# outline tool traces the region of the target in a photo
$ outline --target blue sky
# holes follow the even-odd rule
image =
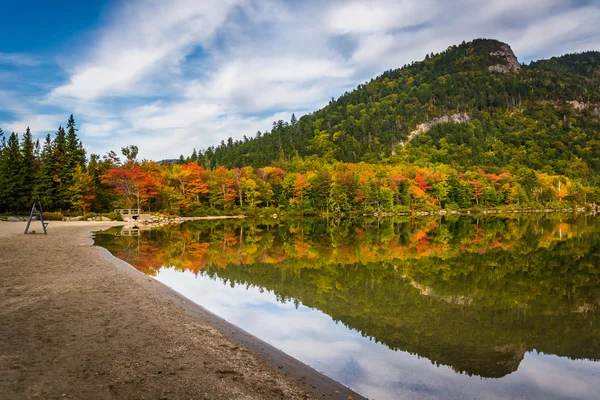
[[[521,62],[587,50],[600,50],[600,0],[372,0],[368,1],[214,0],[45,1],[37,0],[24,1],[0,0],[3,27],[0,36],[0,127],[6,132],[23,132],[28,125],[39,138],[65,124],[69,114],[74,113],[87,152],[104,153],[132,143],[139,147],[141,157],[154,159],[173,158],[215,144],[231,136],[237,139],[271,128],[271,121],[314,111],[336,97],[388,69],[396,68],[457,43],[479,37],[492,37],[510,44]]]

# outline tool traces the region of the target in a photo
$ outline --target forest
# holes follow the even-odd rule
[[[101,157],[92,153],[87,160],[77,134],[72,115],[65,129],[59,128],[53,140],[49,134],[43,145],[33,141],[28,129],[21,140],[14,132],[2,145],[0,156],[1,208],[5,211],[26,211],[34,201],[40,201],[45,210],[76,213],[109,212],[116,208],[141,208],[149,212],[160,211],[176,215],[198,216],[225,213],[288,212],[301,214],[399,212],[447,209],[451,210],[501,207],[518,208],[563,208],[590,203],[598,198],[598,190],[586,180],[521,167],[515,172],[487,173],[482,169],[460,170],[439,162],[425,167],[410,163],[387,164],[351,163],[336,161],[324,163],[317,159],[296,157],[277,166],[228,168],[221,165],[208,170],[197,162],[163,163],[137,159],[138,148],[132,145],[122,149],[123,160],[113,151]]]
[[[0,213],[25,212],[35,200],[41,202],[45,210],[70,214],[109,212],[116,208],[139,208],[148,211],[190,216],[241,213],[249,215],[266,213],[333,214],[503,208],[526,209],[585,207],[600,201],[600,52],[567,55],[520,66],[519,72],[502,73],[489,68],[509,61],[499,53],[506,45],[494,40],[480,39],[458,45],[397,70],[390,70],[336,99],[320,110],[297,119],[293,113],[289,122],[274,121],[272,130],[197,151],[174,162],[155,162],[138,158],[138,148],[133,145],[103,155],[87,154],[79,138],[74,117],[42,142],[35,141],[28,127],[23,135],[0,132]],[[447,120],[452,115],[461,115],[462,121]]]

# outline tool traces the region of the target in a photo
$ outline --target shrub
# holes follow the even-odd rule
[[[63,219],[63,214],[60,212],[44,212],[43,215],[44,220],[53,221],[62,221]]]
[[[123,221],[123,219],[122,215],[118,213],[113,212],[111,213],[103,214],[103,216],[110,219],[114,221]]]
[[[227,215],[227,212],[224,211],[220,209],[208,207],[209,206],[200,206],[198,207],[193,209],[188,212],[189,216],[197,217],[210,216],[214,216]]]
[[[99,214],[92,212],[91,212],[84,214],[82,217],[83,220],[93,219],[97,217],[98,215]]]

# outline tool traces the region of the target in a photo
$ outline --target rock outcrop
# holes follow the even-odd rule
[[[580,112],[586,110],[589,106],[591,109],[591,111],[594,116],[599,117],[600,117],[600,103],[594,104],[587,103],[574,100],[572,101],[568,101],[567,103],[571,105],[575,111],[579,111]]]
[[[586,107],[587,109],[587,104],[583,103],[584,102],[572,101],[567,102],[572,105],[574,109],[578,111],[583,111]]]
[[[493,52],[489,54],[492,56],[499,57],[504,59],[505,63],[489,66],[488,70],[503,73],[518,73],[520,70],[520,65],[515,55],[510,46],[506,44],[502,44],[499,51]]]
[[[471,121],[470,116],[466,113],[457,113],[450,116],[447,115],[427,122],[422,124],[418,125],[414,131],[410,132],[406,141],[402,141],[397,144],[401,146],[405,146],[409,142],[415,137],[421,134],[427,133],[432,127],[441,123],[467,123]],[[395,154],[395,149],[393,149],[392,154]]]
[[[439,300],[450,304],[454,304],[462,306],[470,306],[474,300],[472,296],[454,295],[439,295],[431,288],[420,284],[407,275],[403,275],[402,278],[408,280],[412,286],[418,290],[424,296],[432,297]]]

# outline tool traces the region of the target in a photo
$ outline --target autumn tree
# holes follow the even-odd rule
[[[125,168],[110,169],[101,176],[102,182],[113,187],[115,191],[123,198],[125,204],[129,207],[137,204],[138,208],[142,205],[158,195],[157,176],[144,171],[139,165],[129,162]]]
[[[472,187],[473,193],[473,200],[475,200],[477,205],[479,205],[479,200],[481,197],[484,191],[484,187],[482,183],[478,180],[473,180],[470,182]]]
[[[71,195],[70,198],[71,204],[76,208],[80,210],[85,214],[89,211],[91,205],[95,199],[95,187],[92,176],[85,170],[80,165],[76,165],[72,180],[73,184],[69,189]]]

